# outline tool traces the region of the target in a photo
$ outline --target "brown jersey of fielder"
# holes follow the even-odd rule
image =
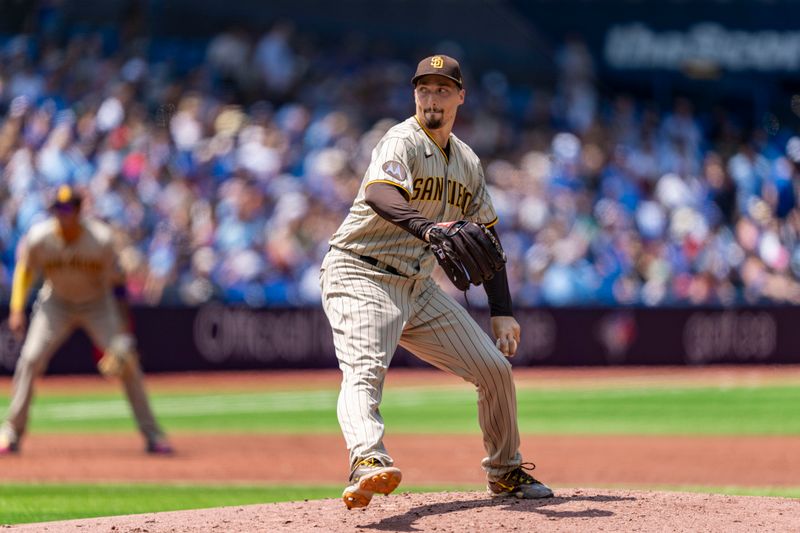
[[[514,355],[520,340],[520,327],[513,317],[505,268],[484,284],[490,305],[492,330],[496,344],[483,332],[462,306],[441,290],[431,276],[435,263],[427,238],[430,228],[438,222],[466,219],[492,227],[497,220],[477,155],[451,132],[458,108],[465,99],[459,62],[442,54],[422,59],[413,78],[416,114],[388,131],[372,152],[372,159],[350,212],[330,241],[331,247],[322,264],[320,277],[324,309],[332,327],[336,352],[343,377],[337,407],[338,418],[349,451],[350,477],[342,496],[347,508],[367,506],[374,493],[390,494],[401,482],[401,474],[383,444],[384,424],[379,410],[384,380],[392,355],[399,344],[423,360],[474,384],[478,392],[479,421],[487,454],[483,462],[489,495],[540,498],[554,495],[550,489],[526,472],[531,466],[520,457],[515,390],[511,366],[506,358]]]
[[[101,366],[101,372],[119,375],[139,428],[144,437],[147,453],[168,454],[172,449],[152,413],[144,387],[143,376],[136,357],[134,336],[128,331],[127,306],[125,300],[124,279],[112,244],[112,229],[101,221],[82,217],[80,212],[81,198],[72,187],[61,186],[51,206],[52,217],[33,226],[23,240],[15,268],[10,306],[9,327],[20,338],[26,333],[25,304],[29,290],[36,278],[41,276],[44,282],[38,293],[28,330],[14,374],[11,404],[5,421],[0,429],[0,454],[17,452],[27,425],[35,378],[44,372],[52,355],[77,327],[84,328],[97,348],[106,354],[100,362],[116,367],[111,370]]]

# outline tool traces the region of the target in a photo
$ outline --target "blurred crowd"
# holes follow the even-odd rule
[[[319,305],[318,269],[329,239],[351,205],[375,144],[389,127],[413,113],[412,62],[375,50],[357,37],[347,37],[336,47],[318,45],[287,23],[279,23],[260,36],[233,28],[204,43],[199,64],[185,66],[137,40],[110,48],[101,35],[75,35],[56,46],[25,35],[0,38],[0,290],[7,299],[18,242],[30,226],[46,215],[47,197],[58,184],[71,183],[86,193],[85,210],[113,224],[133,302],[148,305],[195,305],[214,299],[254,306]],[[689,99],[677,98],[665,109],[643,99],[600,92],[590,54],[579,40],[567,40],[557,55],[558,80],[550,87],[519,86],[497,71],[476,72],[463,57],[467,95],[454,130],[482,159],[500,221],[498,229],[509,257],[509,277],[515,305],[715,305],[800,302],[800,219],[794,191],[800,157],[800,140],[774,116],[751,128],[730,109],[695,110]],[[483,290],[472,290],[470,302],[484,303]],[[456,45],[445,44],[443,52],[459,55]]]

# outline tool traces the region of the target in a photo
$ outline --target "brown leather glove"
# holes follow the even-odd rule
[[[502,270],[506,262],[506,256],[499,242],[484,225],[463,220],[458,221],[438,223],[429,230],[428,237],[432,250],[439,264],[452,282],[460,291],[466,291],[470,284],[478,285],[494,277],[495,272]]]

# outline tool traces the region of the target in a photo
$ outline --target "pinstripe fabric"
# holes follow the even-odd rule
[[[459,376],[475,385],[478,395],[478,416],[487,455],[481,463],[491,480],[521,465],[515,391],[510,364],[490,339],[459,304],[440,289],[430,277],[435,261],[427,244],[378,216],[364,201],[364,189],[374,182],[389,182],[405,190],[410,204],[431,220],[467,219],[492,224],[497,218],[487,191],[479,159],[465,144],[451,134],[449,156],[441,150],[413,116],[388,131],[373,151],[372,159],[350,213],[330,241],[333,247],[323,261],[320,277],[323,305],[332,327],[336,352],[343,378],[336,411],[350,455],[351,466],[368,457],[378,457],[386,466],[394,464],[383,444],[384,425],[380,410],[384,379],[396,347],[400,345],[436,367]],[[358,254],[370,256],[397,269],[401,275],[391,274],[358,258]]]
[[[332,246],[375,258],[395,268],[406,277],[420,279],[430,276],[435,265],[435,260],[426,243],[380,217],[365,203],[365,190],[371,183],[389,182],[403,189],[409,197],[410,204],[431,220],[444,221],[466,219],[491,225],[497,217],[486,187],[480,160],[466,144],[451,134],[449,157],[440,149],[415,118],[411,117],[388,131],[373,151],[371,162],[362,181],[358,194],[345,220],[330,240]],[[444,211],[443,200],[446,188],[447,193]],[[389,162],[388,171],[383,167]]]
[[[337,415],[350,455],[351,466],[368,457],[378,457],[388,466],[393,462],[383,445],[384,425],[379,409],[385,375],[398,344],[434,366],[458,376],[475,385],[478,393],[478,413],[487,455],[482,464],[490,478],[499,476],[520,464],[515,389],[510,364],[465,310],[431,279],[410,279],[390,274],[334,248],[326,256],[321,269],[321,283],[324,309],[332,327],[335,347],[343,377],[337,405]]]

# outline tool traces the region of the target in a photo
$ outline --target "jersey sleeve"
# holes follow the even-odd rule
[[[35,250],[31,250],[31,245],[29,236],[25,236],[19,241],[15,255],[15,263],[24,263],[30,269],[34,260],[35,254]]]
[[[497,223],[498,218],[486,185],[482,166],[478,162],[476,173],[476,179],[477,185],[475,194],[465,213],[466,217],[471,221],[483,224],[490,227]]]
[[[413,180],[411,172],[414,160],[413,146],[405,139],[398,136],[383,139],[373,151],[372,158],[366,177],[366,186],[375,183],[389,183],[402,189],[411,197],[413,190]]]
[[[14,269],[13,276],[11,294],[9,305],[11,312],[24,311],[28,297],[28,293],[35,277],[34,270],[29,267],[29,255],[27,243],[23,240],[18,247],[17,252],[16,264]]]
[[[125,272],[121,265],[120,257],[120,253],[113,241],[109,241],[105,247],[106,260],[108,261],[108,278],[110,287],[115,287],[121,285],[125,285],[126,281],[126,277]]]
[[[41,274],[42,267],[41,254],[42,243],[43,239],[41,235],[37,233],[29,232],[21,241],[17,250],[17,261],[26,263],[28,269],[36,275]]]

